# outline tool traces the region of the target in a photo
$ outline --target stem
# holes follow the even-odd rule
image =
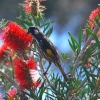
[[[13,84],[18,91],[19,94],[22,95],[22,93],[19,87],[15,82],[15,81],[10,78],[10,77],[0,70],[0,74],[4,76],[7,80]]]
[[[0,74],[2,75],[15,86],[17,90],[20,90],[19,86],[15,83],[15,81],[10,78],[10,77],[0,70]]]
[[[83,82],[74,90],[73,90],[72,94],[76,92],[81,89],[88,80],[87,79],[86,77]],[[95,70],[95,67],[91,72],[92,74]]]
[[[77,88],[78,89],[75,89],[72,93],[72,94],[76,92],[82,88],[87,81],[87,78],[85,79],[84,80]]]
[[[72,77],[74,77],[75,71],[78,66],[79,62],[81,59],[83,54],[86,49],[86,48],[89,44],[93,38],[91,35],[86,42],[86,43],[80,52],[78,56],[74,65],[73,64]],[[99,24],[96,24],[94,30],[92,31],[95,35],[96,34],[99,26],[97,25]]]

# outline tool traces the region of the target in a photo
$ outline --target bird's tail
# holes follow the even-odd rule
[[[62,74],[65,80],[68,81],[68,79],[63,69],[59,63],[56,63],[57,68],[58,67]]]

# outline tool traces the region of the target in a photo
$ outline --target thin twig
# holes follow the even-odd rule
[[[72,94],[76,92],[82,88],[87,81],[87,78],[85,78],[83,82],[74,90],[73,90]],[[91,72],[92,74],[95,70],[95,67]]]
[[[72,94],[76,92],[82,88],[87,81],[87,78],[85,79],[84,80],[72,93]]]
[[[0,70],[0,74],[4,76],[7,80],[13,84],[18,91],[19,94],[22,95],[22,92],[19,87],[15,82],[15,81],[10,78],[10,77]]]
[[[2,75],[15,86],[17,90],[20,90],[19,86],[15,83],[15,81],[10,78],[10,77],[0,70],[0,74]]]
[[[86,48],[89,44],[93,38],[91,35],[86,42],[86,43],[80,52],[78,56],[74,65],[73,64],[72,77],[74,77],[75,71],[78,66],[79,62],[81,59],[83,54],[86,49]],[[97,25],[99,24],[96,24],[94,30],[92,31],[95,35],[97,31],[99,26]]]

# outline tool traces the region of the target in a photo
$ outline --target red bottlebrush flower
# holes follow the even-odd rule
[[[11,88],[8,92],[8,93],[10,96],[9,95],[8,100],[13,100],[14,99],[17,92],[17,89],[15,88]]]
[[[92,63],[94,59],[92,56],[91,58],[87,58],[86,60],[86,64],[84,65],[88,68],[91,68],[92,65],[89,63]]]
[[[41,12],[45,10],[45,6],[42,6],[40,3],[40,2],[45,1],[47,0],[25,0],[24,9],[27,15],[28,14],[33,13],[37,18],[39,14],[43,14]]]
[[[87,63],[85,66],[88,68],[91,68],[91,64]]]
[[[27,14],[30,14],[31,12],[31,6],[30,8],[29,4],[24,4],[24,9]]]
[[[4,33],[3,31],[3,39],[4,43],[6,43],[11,49],[15,50],[19,51],[17,50],[22,51],[26,49],[24,48],[27,48],[29,44],[33,39],[32,36],[31,36],[28,34],[27,34],[26,30],[25,30],[16,23],[11,21],[9,21],[8,24],[8,26],[3,29]]]
[[[7,44],[3,43],[0,45],[0,61],[4,59],[4,55],[6,55],[5,50],[7,50]]]
[[[34,85],[35,81],[36,83],[39,77],[40,77],[38,71],[37,70],[37,66],[35,61],[33,60],[35,59],[31,59],[27,61],[25,61],[20,58],[19,57],[16,61],[15,59],[14,65],[14,69],[15,77],[20,86],[21,89],[23,90],[32,88],[37,85]]]
[[[91,29],[93,29],[93,28],[95,24],[95,20],[98,16],[99,14],[100,16],[100,8],[96,8],[98,9],[93,10],[90,15],[89,18],[89,24]]]
[[[93,30],[94,27],[96,23],[97,22],[95,21],[100,19],[99,15],[100,17],[100,9],[98,8],[94,10],[93,10],[90,15],[89,17],[89,21],[88,22],[91,30]]]
[[[27,65],[29,68],[30,69],[37,70],[37,65],[34,59],[30,59],[27,63]]]

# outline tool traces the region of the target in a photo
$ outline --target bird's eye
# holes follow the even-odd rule
[[[34,32],[35,34],[39,34],[39,31],[35,29]]]

